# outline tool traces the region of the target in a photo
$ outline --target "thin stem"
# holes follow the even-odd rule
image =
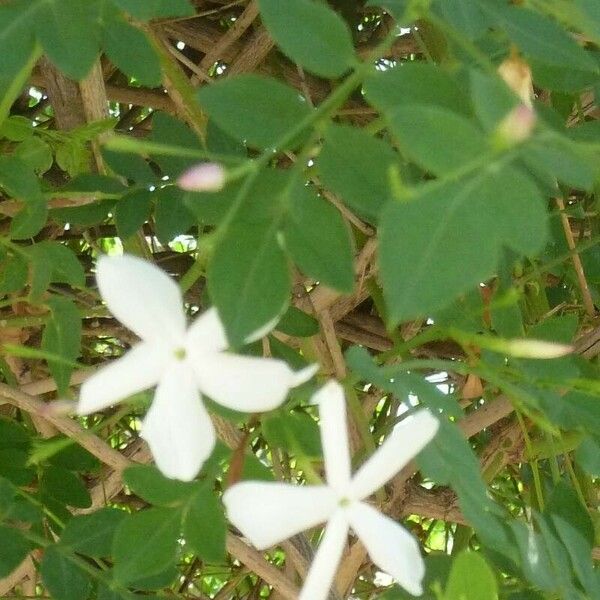
[[[542,512],[545,506],[542,489],[542,487],[537,460],[533,458],[534,454],[531,441],[525,422],[521,413],[519,410],[515,410],[517,417],[524,439],[534,481],[534,486],[539,508]]]

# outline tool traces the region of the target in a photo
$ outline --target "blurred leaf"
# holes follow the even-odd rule
[[[195,224],[196,220],[193,213],[188,206],[185,200],[185,193],[173,186],[168,186],[154,192],[154,196],[156,203],[154,213],[157,237],[161,243],[166,244],[174,239],[176,236],[184,234]],[[214,198],[208,201],[213,202]]]
[[[194,10],[187,0],[112,0],[114,4],[138,19],[147,20],[158,18],[193,16]]]
[[[70,471],[61,467],[53,466],[49,466],[44,469],[40,481],[40,487],[42,494],[49,496],[55,500],[67,505],[80,508],[87,508],[91,506],[92,501],[89,493],[83,482],[77,475]]]
[[[151,205],[153,197],[153,193],[147,190],[139,190],[125,196],[121,200],[117,202],[115,210],[115,220],[119,236],[124,240],[128,239],[140,230],[149,217],[151,209]]]
[[[55,545],[46,548],[40,567],[42,578],[44,585],[54,600],[87,600],[92,590],[92,583],[88,574],[77,565],[72,558],[64,554],[61,548]]]
[[[444,600],[498,600],[498,586],[493,571],[481,555],[475,552],[463,551],[454,559],[445,590]]]
[[[480,158],[487,150],[487,144],[482,132],[470,121],[458,114],[437,106],[405,105],[389,113],[390,128],[400,141],[401,150],[416,163],[425,169],[438,175],[454,171],[468,163]]]
[[[432,65],[419,62],[408,62],[394,68],[383,71],[373,71],[365,84],[365,94],[368,101],[386,114],[390,114],[398,108],[407,105],[411,106],[416,105],[424,107],[436,107],[468,116],[471,111],[471,103],[467,94],[449,74]]]
[[[295,262],[304,273],[325,285],[345,293],[350,293],[354,287],[353,246],[349,228],[337,209],[323,198],[319,197],[315,190],[304,186],[295,186],[289,200],[289,209],[284,229],[286,247]]]
[[[31,545],[22,535],[17,529],[3,526],[0,526],[0,538],[2,542],[0,545],[0,578],[6,577],[14,571],[28,554],[31,550]]]
[[[44,330],[42,338],[42,350],[51,353],[70,361],[74,361],[79,357],[80,349],[82,328],[81,323],[81,317],[77,308],[71,300],[56,295],[47,300],[46,304],[50,307],[52,315]],[[66,394],[73,369],[67,362],[49,361],[49,368],[57,384],[59,393]]]
[[[121,583],[126,584],[147,577],[159,574],[173,562],[177,551],[180,522],[180,511],[163,508],[151,508],[128,516],[117,528],[113,542],[113,555],[115,563],[114,572],[115,579]]]
[[[197,484],[170,479],[161,474],[156,467],[147,465],[134,465],[124,471],[124,481],[133,492],[141,498],[152,504],[160,506],[177,506],[187,501],[199,489]]]
[[[372,223],[377,223],[383,205],[392,197],[390,185],[391,168],[399,169],[399,158],[390,145],[382,140],[369,135],[361,129],[347,126],[331,125],[327,129],[323,146],[318,158],[317,167],[324,184],[332,191],[340,195],[343,201],[360,216],[367,219]]]
[[[67,524],[60,538],[60,545],[66,547],[75,552],[96,558],[111,557],[113,539],[116,529],[127,516],[127,512],[111,508],[102,508],[88,515],[79,515],[72,518]]]
[[[225,558],[225,541],[227,530],[227,525],[223,508],[212,489],[205,482],[188,501],[183,518],[183,534],[186,541],[192,551],[205,561],[211,563],[222,563]]]
[[[139,29],[130,25],[123,19],[113,19],[104,27],[104,48],[107,56],[122,72],[135,79],[143,86],[153,87],[161,84],[161,69],[158,56],[145,34]]]
[[[245,142],[250,146],[261,149],[274,148],[281,150],[294,147],[298,142],[298,134],[279,148],[282,140],[304,120],[311,114],[311,108],[295,90],[275,80],[252,74],[246,74],[222,80],[210,86],[203,86],[198,93],[198,100],[211,118],[226,132],[237,140]]]
[[[546,238],[546,216],[543,200],[536,188],[528,178],[513,168],[505,167],[497,170],[488,169],[462,181],[424,187],[418,197],[403,203],[390,203],[383,213],[380,234],[380,255],[381,275],[391,324],[426,315],[443,307],[459,294],[464,293],[492,275],[499,259],[501,248],[508,246],[520,253],[532,255],[540,251]]]
[[[260,13],[263,22],[283,52],[299,65],[320,76],[332,78],[341,76],[354,63],[354,50],[351,34],[343,20],[328,7],[313,0],[289,0],[283,3],[278,0],[259,0]]]

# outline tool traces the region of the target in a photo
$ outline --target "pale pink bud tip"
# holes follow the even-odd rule
[[[573,352],[573,347],[569,345],[541,340],[529,339],[516,339],[507,341],[507,353],[513,356],[522,358],[549,359],[558,358],[569,354]]]
[[[523,141],[530,137],[537,119],[535,111],[524,104],[520,104],[511,111],[503,120],[498,127],[498,133],[504,141],[511,143],[518,143]]]
[[[201,163],[185,171],[177,180],[177,184],[182,190],[199,192],[204,191],[218,191],[222,189],[225,183],[225,171],[222,166],[216,163]]]

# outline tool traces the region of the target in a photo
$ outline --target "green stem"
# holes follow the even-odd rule
[[[539,468],[537,462],[534,458],[534,454],[530,437],[522,415],[519,410],[515,410],[517,417],[524,439],[527,453],[532,471],[539,510],[543,511],[545,505],[543,496],[541,480],[539,472]]]

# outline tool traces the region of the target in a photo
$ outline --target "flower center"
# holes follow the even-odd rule
[[[176,349],[175,348],[174,355],[176,359],[181,361],[185,359],[187,354],[185,348],[181,347]]]
[[[343,508],[347,508],[350,504],[351,502],[349,498],[343,497],[339,499],[339,506]]]

